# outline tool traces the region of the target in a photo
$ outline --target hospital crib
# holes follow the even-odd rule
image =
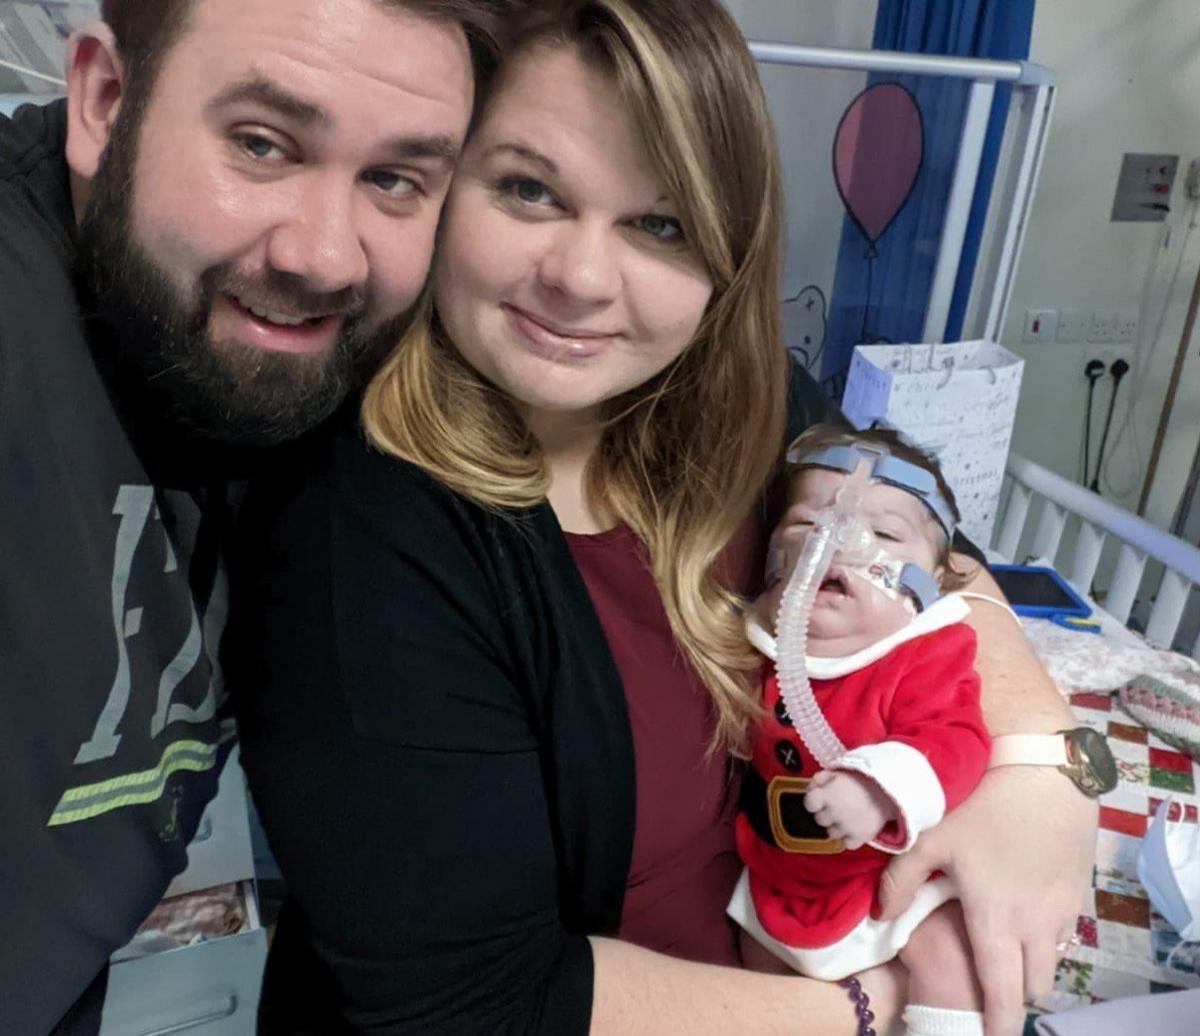
[[[1004,491],[992,546],[993,552],[1009,562],[1035,558],[1048,560],[1082,595],[1093,597],[1114,619],[1142,633],[1151,644],[1183,651],[1200,661],[1200,635],[1186,634],[1182,645],[1176,641],[1186,613],[1191,618],[1200,604],[1200,549],[1159,529],[1082,486],[1060,476],[1014,452],[1008,458]]]

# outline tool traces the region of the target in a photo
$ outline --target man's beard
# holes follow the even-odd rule
[[[405,313],[372,328],[363,323],[368,310],[365,290],[356,287],[333,294],[314,292],[298,276],[270,269],[263,277],[249,279],[227,263],[209,268],[201,276],[191,299],[134,238],[131,213],[140,105],[122,112],[92,185],[90,198],[80,229],[77,274],[89,317],[99,318],[113,332],[116,366],[123,385],[137,395],[138,406],[151,408],[189,437],[245,446],[271,445],[297,437],[331,416],[352,391],[361,386],[399,339],[409,317]],[[212,304],[218,294],[245,296],[274,311],[333,313],[343,318],[335,345],[319,355],[300,355],[273,351],[235,341],[212,341],[207,330]]]

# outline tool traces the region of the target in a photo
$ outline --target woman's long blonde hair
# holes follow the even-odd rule
[[[640,129],[643,143],[681,217],[688,240],[715,287],[708,309],[692,343],[674,363],[649,382],[607,403],[605,432],[587,473],[589,499],[599,514],[627,524],[647,547],[650,564],[676,639],[711,693],[717,715],[714,745],[745,755],[751,718],[757,714],[758,658],[745,642],[735,593],[720,582],[716,562],[758,503],[781,452],[785,423],[787,367],[779,324],[782,193],[774,134],[753,59],[733,21],[715,0],[559,0],[529,5],[514,25],[514,55],[544,44],[574,46],[583,58],[610,74]],[[550,480],[538,446],[510,401],[466,364],[445,336],[427,291],[411,328],[367,390],[362,413],[366,432],[375,446],[419,466],[461,495],[494,509],[521,509],[544,502]]]

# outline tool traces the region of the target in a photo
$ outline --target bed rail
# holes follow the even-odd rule
[[[1142,595],[1152,602],[1144,633],[1149,642],[1169,648],[1176,638],[1185,608],[1200,581],[1200,549],[1158,528],[1083,487],[1013,452],[1008,459],[1006,502],[997,525],[993,548],[1005,558],[1017,560],[1017,551],[1028,534],[1035,509],[1037,518],[1025,554],[1048,558],[1080,593],[1090,593],[1107,542],[1117,543],[1116,565],[1102,607],[1119,621],[1128,624],[1150,560],[1160,563],[1164,569],[1156,584],[1148,587]],[[1076,534],[1064,550],[1064,533],[1072,516],[1078,519]],[[1200,660],[1200,635],[1189,648],[1193,657]],[[1040,508],[1031,506],[1039,499]]]

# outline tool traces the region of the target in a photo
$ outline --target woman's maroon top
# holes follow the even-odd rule
[[[709,754],[715,713],[708,692],[676,643],[641,543],[628,527],[622,526],[597,535],[567,534],[567,539],[599,617],[624,685],[635,748],[637,813],[632,860],[619,933],[621,938],[650,949],[697,961],[738,966],[735,930],[724,911],[741,868],[734,842],[734,821],[740,772],[723,752]],[[728,548],[724,566],[730,587],[749,592],[761,570],[757,525],[751,522]]]

